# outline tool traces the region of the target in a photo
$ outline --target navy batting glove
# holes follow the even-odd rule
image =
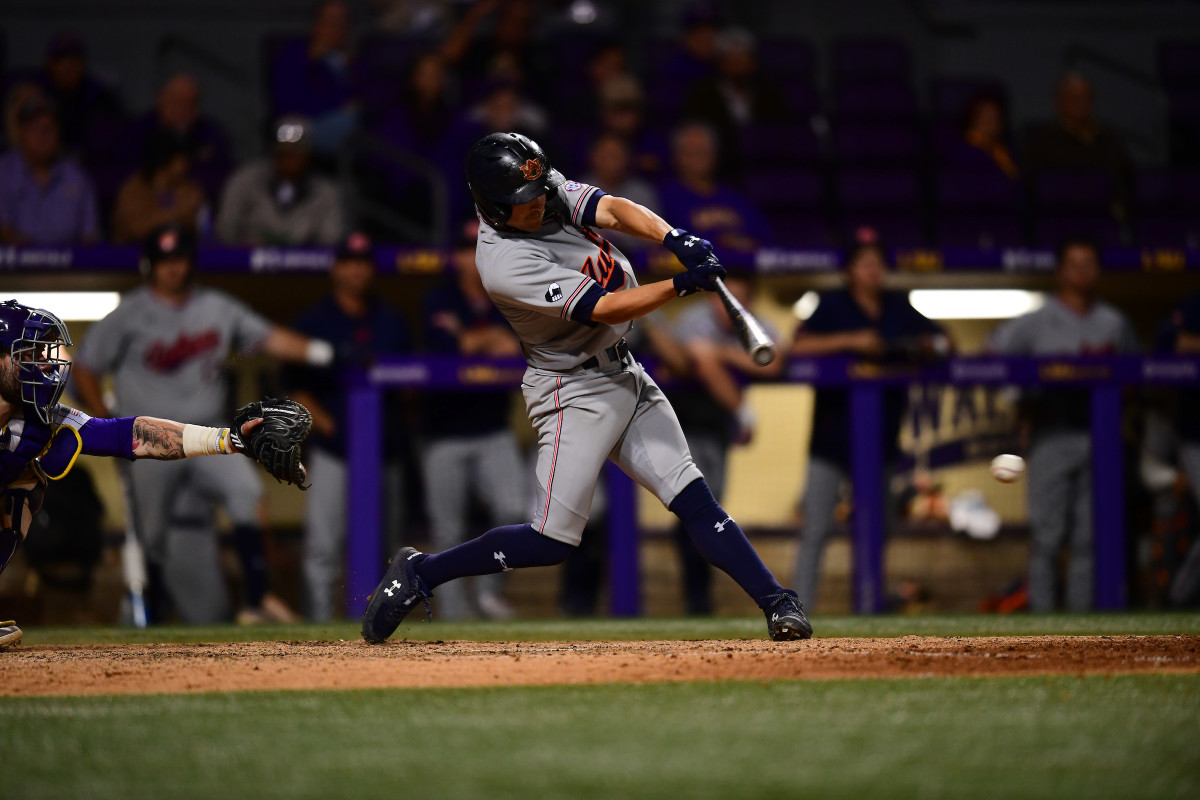
[[[716,287],[713,281],[726,276],[726,270],[714,256],[710,256],[694,268],[678,274],[673,277],[673,282],[677,295],[681,297],[687,296],[698,291],[715,291]]]
[[[713,247],[711,242],[693,235],[682,229],[677,228],[669,232],[664,238],[663,243],[689,271],[694,269],[706,259],[713,256]]]

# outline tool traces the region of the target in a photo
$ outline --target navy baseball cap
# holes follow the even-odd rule
[[[373,248],[372,243],[368,235],[360,231],[355,231],[346,235],[338,244],[335,254],[335,259],[339,261],[348,260],[360,260],[373,261]]]
[[[196,251],[196,240],[193,233],[179,224],[172,223],[155,228],[144,242],[144,255],[152,264],[168,258],[185,258],[193,261]]]

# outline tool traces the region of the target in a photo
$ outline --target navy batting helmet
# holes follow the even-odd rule
[[[149,278],[154,265],[163,260],[177,258],[187,259],[194,267],[197,243],[195,234],[187,228],[177,223],[167,223],[157,227],[143,240],[143,255],[141,266],[144,277]],[[194,269],[189,271],[189,278],[193,276]]]
[[[503,226],[511,216],[512,206],[529,202],[563,184],[565,180],[562,174],[552,168],[544,152],[538,144],[524,135],[515,133],[495,132],[475,143],[468,155],[467,162],[468,184],[476,206],[483,218],[494,226]]]
[[[56,315],[46,311],[25,306],[11,300],[0,304],[0,352],[8,353],[14,365],[17,386],[8,386],[6,377],[0,384],[0,389],[5,390],[4,399],[12,403],[18,403],[35,412],[39,420],[50,425],[52,410],[65,388],[70,369],[70,361],[59,357],[60,345],[73,345],[66,326]]]

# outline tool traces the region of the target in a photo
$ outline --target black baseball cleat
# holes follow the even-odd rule
[[[795,591],[785,590],[768,598],[768,605],[763,609],[767,620],[770,638],[776,641],[810,639],[813,631]]]
[[[432,596],[416,573],[412,559],[422,553],[411,547],[402,547],[392,558],[384,577],[369,599],[362,621],[362,636],[366,642],[374,644],[382,643],[389,638],[406,616],[418,602],[422,602],[427,615],[432,620],[428,599]]]
[[[23,634],[20,628],[16,625],[15,621],[9,620],[7,621],[0,621],[0,650],[4,650],[8,647],[18,644],[22,640]]]

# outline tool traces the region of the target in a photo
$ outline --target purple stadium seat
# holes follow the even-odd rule
[[[1200,89],[1193,87],[1174,88],[1167,92],[1168,102],[1168,116],[1175,120],[1185,120],[1194,122],[1200,119]]]
[[[983,210],[1014,213],[1018,207],[1020,196],[1019,184],[1007,178],[998,169],[985,172],[948,169],[937,175],[937,200],[939,209],[944,211],[967,210]]]
[[[920,204],[920,189],[917,176],[909,171],[893,169],[849,169],[841,172],[835,179],[837,195],[846,209],[902,209],[910,213]]]
[[[1107,174],[1093,171],[1048,171],[1038,176],[1035,185],[1035,200],[1039,212],[1082,213],[1104,214],[1110,208],[1112,195],[1111,180]]]
[[[1100,247],[1116,247],[1122,244],[1119,225],[1111,218],[1102,216],[1074,217],[1046,216],[1038,219],[1036,223],[1035,245],[1054,248],[1065,239],[1074,236],[1084,236],[1095,240]]]
[[[687,98],[690,87],[689,83],[666,78],[655,78],[650,81],[647,87],[646,117],[651,124],[661,125],[672,124],[678,121],[682,107]]]
[[[894,83],[905,84],[909,83],[911,63],[907,45],[898,39],[850,39],[837,42],[833,45],[833,71],[835,83]]]
[[[790,111],[794,118],[804,120],[821,111],[821,101],[819,93],[812,85],[786,80],[780,83],[779,88],[787,103]]]
[[[849,215],[843,220],[842,231],[842,239],[846,244],[854,242],[860,229],[865,227],[873,229],[885,246],[912,247],[924,247],[927,243],[919,218],[909,212],[858,214]]]
[[[938,245],[945,247],[977,247],[985,249],[999,247],[1020,246],[1025,243],[1024,229],[1015,215],[943,215],[938,216],[936,223],[937,234],[936,239]]]
[[[833,134],[834,153],[842,162],[862,162],[900,164],[909,164],[919,161],[923,155],[923,143],[918,131],[912,125],[894,124],[841,123],[835,128]]]
[[[834,102],[838,115],[843,118],[889,120],[908,120],[916,117],[918,112],[915,94],[909,86],[897,84],[839,84],[835,90]]]
[[[775,238],[775,242],[779,247],[813,248],[834,247],[837,243],[824,215],[809,213],[768,212],[766,216]]]
[[[785,166],[815,162],[820,156],[819,144],[816,136],[806,123],[760,123],[746,127],[741,136],[741,151],[744,162],[749,165],[774,166]]]
[[[805,40],[792,38],[764,38],[758,42],[758,61],[764,74],[778,81],[798,82],[811,84],[816,77],[817,61],[815,52],[811,44]]]
[[[744,177],[743,186],[744,193],[751,198],[756,206],[773,211],[788,211],[798,209],[809,209],[821,207],[825,199],[823,182],[820,174],[814,171],[799,169],[761,169],[748,172]]]
[[[1007,104],[1007,89],[998,79],[984,77],[964,78],[937,77],[930,81],[930,110],[935,120],[951,124],[957,130],[961,125],[969,103],[976,97],[985,94],[996,96]]]
[[[1160,41],[1158,48],[1159,77],[1162,83],[1169,87],[1181,87],[1194,86],[1200,82],[1200,41],[1195,40],[1189,41]]]

